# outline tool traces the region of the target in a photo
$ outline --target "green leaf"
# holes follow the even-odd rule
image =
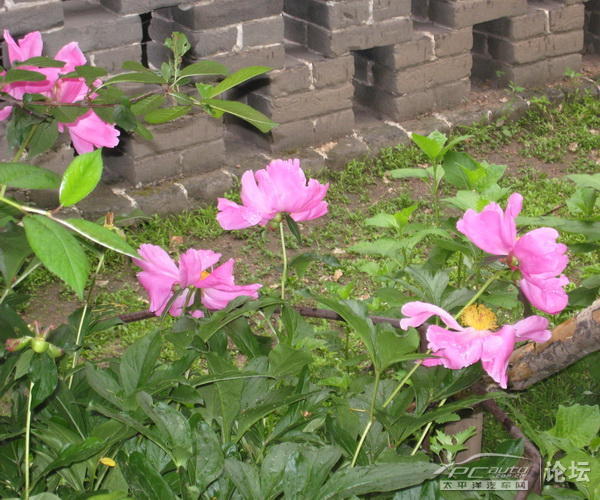
[[[584,448],[590,444],[600,431],[600,408],[598,405],[592,406],[576,404],[568,407],[560,405],[556,415],[556,423],[548,432],[555,437],[569,439],[575,448]]]
[[[384,213],[380,213],[372,217],[365,219],[365,224],[369,226],[373,226],[377,227],[398,229],[399,225],[397,220],[395,216],[390,214]]]
[[[288,267],[295,270],[299,277],[302,277],[305,273],[310,263],[317,261],[329,266],[340,267],[341,265],[340,261],[333,255],[323,255],[312,252],[305,252],[297,255],[290,261]]]
[[[130,108],[124,105],[117,105],[114,109],[114,120],[117,125],[125,130],[130,131],[134,131],[137,127],[138,123],[135,117]]]
[[[151,124],[160,124],[168,122],[176,119],[190,112],[193,106],[173,106],[166,108],[161,108],[153,110],[144,115],[144,120]]]
[[[180,71],[179,75],[181,78],[188,77],[206,75],[226,75],[229,71],[227,67],[220,63],[212,61],[200,61],[195,63],[194,63],[187,66]]]
[[[29,376],[34,385],[32,389],[32,408],[35,408],[45,401],[56,389],[58,382],[58,374],[55,362],[45,353],[34,355],[29,368]]]
[[[10,187],[25,189],[57,189],[60,185],[60,176],[53,172],[47,169],[23,163],[0,163],[0,184],[4,184]]]
[[[82,200],[94,190],[101,178],[103,166],[101,152],[101,148],[92,152],[83,154],[76,157],[67,168],[63,175],[59,191],[59,199],[62,206],[71,206]]]
[[[226,112],[246,121],[264,133],[268,132],[278,124],[273,121],[264,114],[245,104],[237,101],[233,101],[214,99],[207,99],[203,102],[212,108],[222,112]]]
[[[112,250],[130,257],[139,259],[140,257],[136,250],[131,247],[123,238],[116,233],[104,227],[84,219],[66,219],[65,221],[71,229],[75,231],[90,240]]]
[[[532,226],[549,226],[561,231],[572,233],[579,233],[585,236],[591,241],[595,241],[600,240],[600,222],[596,221],[592,222],[568,219],[552,216],[527,217],[523,216],[519,216],[517,219],[517,223],[520,227],[521,225]]]
[[[58,122],[65,123],[69,124],[75,122],[78,118],[82,116],[88,112],[88,108],[84,107],[76,106],[57,106],[53,107],[51,111],[53,116]]]
[[[125,61],[122,65],[122,69],[129,71],[138,72],[151,72],[151,70],[139,62],[133,61]]]
[[[32,158],[45,152],[53,146],[58,137],[58,130],[56,122],[52,121],[53,122],[41,122],[36,128],[32,136],[27,149],[29,158]]]
[[[46,80],[46,76],[41,73],[33,71],[20,69],[10,69],[5,73],[4,78],[4,83],[20,82],[23,81],[25,82],[42,81]]]
[[[288,214],[286,213],[284,216],[289,229],[292,234],[300,245],[302,244],[302,239],[298,225],[294,219]]]
[[[399,169],[395,169],[388,172],[391,176],[391,177],[396,179],[411,178],[430,178],[431,176],[427,169],[419,168],[403,168]]]
[[[411,133],[411,139],[427,156],[431,162],[436,161],[441,154],[444,146],[447,140],[447,137],[439,132],[435,131],[426,137],[416,133]]]
[[[25,65],[30,66],[34,66],[44,68],[54,67],[55,68],[62,68],[66,63],[63,61],[56,60],[48,57],[38,56],[36,57],[32,57],[24,61],[13,61],[13,66],[21,66]]]
[[[196,479],[200,490],[204,490],[209,484],[220,476],[224,466],[224,457],[219,439],[209,425],[204,422],[200,422],[195,430],[195,443],[197,450],[195,454]]]
[[[54,460],[47,465],[41,474],[43,476],[56,469],[70,466],[70,465],[82,462],[101,452],[106,446],[106,441],[101,440],[96,437],[89,437],[79,443],[70,444],[63,449]]]
[[[411,355],[416,354],[420,341],[420,337],[418,333],[415,329],[409,329],[407,333],[395,329],[390,325],[376,325],[376,335],[374,344],[380,364],[380,370],[384,370],[393,364],[410,359],[416,359]]]
[[[423,482],[428,479],[436,477],[440,470],[440,465],[428,462],[415,460],[404,463],[385,463],[353,468],[348,467],[340,469],[333,474],[321,489],[318,498],[320,500],[345,498],[379,492],[389,492],[409,487]]]
[[[163,84],[167,82],[164,79],[164,78],[152,72],[133,72],[129,73],[124,73],[113,77],[106,80],[103,84],[110,84],[122,82],[134,82],[138,83],[159,84]]]
[[[88,81],[93,81],[99,78],[108,74],[108,72],[104,69],[99,67],[88,65],[79,65],[81,66],[76,66],[74,71],[60,76],[63,78],[72,78],[81,77]]]
[[[5,283],[11,283],[17,274],[26,259],[31,255],[32,251],[27,241],[24,230],[12,222],[4,226],[0,240],[0,273],[2,273]]]
[[[255,466],[240,461],[232,458],[227,458],[224,464],[224,468],[227,475],[237,488],[237,493],[242,496],[245,500],[264,500],[261,490],[260,483],[260,478],[257,470]]]
[[[221,94],[232,88],[257,76],[269,72],[272,68],[264,66],[250,66],[241,69],[233,73],[226,78],[213,88],[207,96],[208,98],[212,98]]]
[[[29,244],[36,255],[46,267],[50,271],[55,274],[73,288],[79,297],[83,299],[83,292],[89,272],[89,263],[85,253],[73,235],[57,223],[41,215],[29,215],[22,219]]]
[[[122,357],[119,369],[121,385],[127,395],[131,395],[149,379],[159,355],[162,343],[161,337],[158,331],[146,335],[136,341],[130,346],[126,350]]]
[[[138,499],[151,500],[159,499],[162,500],[175,500],[178,498],[172,490],[167,482],[142,453],[135,451],[128,456],[122,451],[117,456],[117,462],[128,484],[135,494],[134,497]]]
[[[131,105],[131,110],[134,115],[144,115],[158,108],[163,105],[166,100],[165,96],[161,94],[154,94],[138,101]]]
[[[355,244],[350,247],[349,250],[356,253],[370,255],[378,255],[393,258],[398,258],[399,254],[404,246],[401,240],[389,238],[383,238],[373,241],[362,241]]]
[[[283,344],[279,344],[269,353],[268,357],[270,362],[269,367],[269,371],[273,376],[278,377],[291,376],[298,375],[305,366],[309,365],[312,361],[312,357],[310,353],[302,350],[295,349]]]
[[[584,188],[588,187],[600,191],[600,172],[592,175],[588,174],[575,174],[567,175],[566,177],[576,183],[580,187]]]

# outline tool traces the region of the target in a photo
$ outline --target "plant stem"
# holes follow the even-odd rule
[[[285,287],[287,280],[287,257],[285,241],[284,227],[283,220],[279,224],[280,231],[280,235],[282,251],[282,257],[283,265],[281,283],[281,299],[284,300],[285,298]]]
[[[432,421],[427,424],[418,441],[413,449],[410,456],[414,456],[418,450],[424,440],[426,436],[433,424],[433,422]],[[446,402],[448,398],[445,398],[439,403],[438,408],[442,407]]]
[[[98,275],[104,263],[105,253],[102,253],[95,271],[93,275],[92,280],[85,302],[78,327],[76,339],[76,344],[77,349],[74,354],[71,369],[74,370],[77,365],[79,357],[79,349],[80,347],[84,321],[89,307],[92,292]],[[73,370],[69,377],[68,386],[71,390],[74,376]]]
[[[376,371],[375,375],[375,379],[369,412],[369,421],[362,434],[356,449],[350,466],[354,468],[359,455],[365,440],[375,420],[374,415],[377,394],[379,385],[380,377],[380,373]]]
[[[0,305],[4,301],[12,289],[13,289],[26,278],[41,265],[41,261],[39,261],[28,269],[18,278],[11,284],[6,288],[4,292],[0,298]]]
[[[32,391],[34,386],[34,382],[30,381],[28,397],[27,412],[26,416],[25,439],[25,448],[24,452],[25,460],[25,474],[24,499],[29,500],[30,484],[30,462],[29,458],[30,452],[30,440],[31,418]]]
[[[401,389],[406,383],[422,363],[422,360],[418,360],[407,374],[406,374],[392,393],[384,403],[382,407],[385,408],[390,404]],[[427,351],[428,354],[431,351]]]
[[[501,270],[503,271],[499,271],[490,277],[482,286],[479,290],[461,309],[455,316],[455,319],[459,320],[458,319],[470,305],[477,301],[487,288],[497,279],[499,275],[505,271]]]

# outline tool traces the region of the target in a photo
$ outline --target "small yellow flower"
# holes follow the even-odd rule
[[[477,330],[493,330],[497,328],[497,318],[493,311],[481,304],[472,304],[466,308],[459,318],[460,322],[465,326],[474,328]]]
[[[103,457],[98,461],[102,464],[108,467],[116,467],[117,464],[116,461],[109,457]]]

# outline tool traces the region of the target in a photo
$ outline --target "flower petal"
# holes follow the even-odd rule
[[[534,316],[530,316],[512,325],[515,330],[515,333],[518,340],[529,340],[537,342],[545,342],[551,338],[552,334],[550,330],[548,330],[549,322],[547,318],[535,315]]]
[[[209,309],[214,310],[219,310],[224,308],[234,299],[240,296],[247,296],[257,300],[258,296],[258,290],[263,286],[259,284],[241,285],[224,285],[208,288],[203,288],[202,293],[202,304]]]
[[[436,325],[432,325],[428,327],[426,335],[428,342],[428,348],[437,356],[439,360],[436,364],[441,364],[446,367],[452,369],[460,369],[475,363],[480,360],[482,349],[482,337],[479,332],[472,329],[467,329],[462,331],[456,332],[448,330]]]
[[[143,271],[160,276],[165,281],[169,281],[171,285],[179,280],[179,270],[175,263],[164,249],[159,246],[150,244],[142,244],[139,249],[138,252],[142,259],[132,259],[137,266],[141,267]]]
[[[208,250],[203,250],[189,249],[179,257],[179,281],[182,287],[187,287],[196,283],[201,277],[202,271],[214,265],[221,258],[221,254]]]
[[[515,329],[511,326],[504,326],[499,330],[490,335],[483,338],[481,358],[483,368],[490,376],[495,381],[503,388],[507,389],[507,374],[509,358],[513,351],[516,340]]]
[[[560,312],[568,305],[568,296],[563,287],[567,285],[569,281],[563,274],[559,277],[555,278],[539,279],[533,276],[524,276],[519,284],[522,291],[531,304],[538,309],[550,314],[555,314]]]
[[[78,118],[75,122],[69,124],[65,124],[69,131],[74,147],[79,154],[93,151],[94,147],[115,147],[119,141],[118,137],[120,133],[114,126],[107,123],[101,119],[91,110]]]
[[[408,318],[400,320],[400,324],[401,328],[406,330],[410,327],[417,327],[423,324],[432,316],[437,316],[449,327],[459,331],[465,330],[448,312],[435,305],[419,301],[414,301],[405,304],[401,310],[402,314]]]
[[[513,254],[519,261],[519,268],[523,273],[542,278],[556,277],[563,272],[567,265],[569,260],[566,254],[567,246],[555,242],[559,235],[556,230],[548,227],[543,227],[530,231],[519,238],[514,247]]]
[[[149,310],[159,316],[160,316],[172,296],[172,286],[174,282],[167,279],[161,279],[159,275],[149,272],[144,271],[137,273],[138,280],[148,294],[150,301],[150,306]]]
[[[242,229],[253,226],[258,224],[262,224],[263,218],[260,214],[245,206],[241,206],[236,203],[224,198],[218,198],[218,209],[219,211],[216,218],[221,227],[226,230],[231,230]]]
[[[3,36],[8,48],[9,63],[14,64],[17,60],[22,62],[33,57],[38,57],[42,55],[43,45],[41,34],[39,31],[29,33],[22,38],[15,42],[8,30],[4,29]]]
[[[6,106],[2,108],[0,108],[0,121],[2,121],[6,119],[11,115],[12,111],[12,106]]]

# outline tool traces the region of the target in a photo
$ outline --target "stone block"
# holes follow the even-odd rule
[[[141,62],[142,54],[142,47],[140,43],[135,43],[135,44],[103,50],[92,52],[88,54],[90,63],[96,66],[106,69],[110,75],[118,73],[122,71],[122,64],[126,61],[132,61]]]
[[[488,41],[488,50],[491,57],[512,64],[523,64],[537,61],[546,57],[547,36],[541,36],[516,42],[505,39],[493,37],[489,36]]]
[[[233,176],[224,170],[218,170],[205,174],[181,179],[180,183],[184,186],[188,194],[188,199],[204,202],[209,202],[215,200],[233,187]]]
[[[407,16],[411,14],[411,0],[373,0],[373,20],[377,22],[396,17]]]
[[[545,83],[548,79],[548,59],[542,59],[542,60],[528,64],[518,65],[511,65],[500,62],[498,68],[501,75],[498,81],[502,84],[514,83],[515,85],[526,86],[524,87],[539,85]]]
[[[175,183],[139,190],[133,190],[128,194],[135,199],[140,210],[146,214],[151,215],[156,214],[161,215],[180,212],[190,208],[189,200],[185,190],[182,185]]]
[[[450,29],[430,23],[415,23],[414,27],[416,32],[420,32],[431,40],[432,38],[434,45],[433,52],[436,57],[441,58],[458,54],[469,52],[473,44],[473,31],[470,27],[461,29]]]
[[[330,30],[336,30],[367,23],[371,14],[368,2],[363,0],[327,1],[323,0],[295,0],[299,2],[307,2],[306,20],[311,23],[321,26]]]
[[[58,27],[62,25],[63,21],[63,2],[60,0],[48,0],[43,3],[28,4],[30,3],[7,5],[0,9],[0,34],[4,29],[8,29],[13,37],[24,35],[32,31],[40,31]]]
[[[205,173],[216,169],[223,166],[225,155],[225,146],[223,138],[213,141],[200,143],[181,151],[181,159],[182,171],[184,175],[195,175]]]
[[[140,14],[152,11],[159,8],[163,8],[177,5],[180,1],[176,0],[100,0],[100,3],[106,8],[123,15],[134,14]]]
[[[574,4],[563,7],[549,10],[549,16],[550,30],[552,33],[557,32],[580,30],[584,27],[585,9],[583,4]]]
[[[211,56],[211,60],[219,62],[223,64],[233,72],[244,67],[256,65],[263,65],[268,66],[274,69],[280,69],[284,67],[285,61],[285,54],[284,47],[282,43],[265,46],[249,47],[237,52],[225,53],[218,54]],[[195,62],[194,57],[187,62]]]
[[[546,53],[547,57],[551,57],[579,52],[583,51],[584,35],[583,30],[576,30],[578,31],[565,32],[547,35]]]
[[[552,81],[563,79],[567,70],[571,70],[577,72],[581,70],[582,64],[582,55],[578,53],[574,54],[570,54],[557,57],[548,59],[548,80]]]
[[[278,98],[273,98],[257,93],[252,94],[248,96],[248,104],[262,112],[278,123],[285,123],[342,110],[351,107],[351,101],[353,94],[353,86],[349,83],[342,86],[309,91],[305,93],[300,93]]]
[[[302,20],[288,15],[283,15],[284,23],[284,36],[285,40],[299,44],[306,47],[308,43],[307,39],[308,33],[308,28],[306,23]]]
[[[307,44],[309,48],[328,57],[334,57],[345,54],[353,50],[362,50],[378,46],[390,45],[407,41],[412,37],[412,23],[409,17],[399,17],[371,25],[367,24],[349,27],[344,29],[331,31],[309,23],[307,29]]]
[[[242,47],[266,45],[283,42],[284,32],[283,17],[280,15],[270,17],[246,22],[241,25],[242,35]]]
[[[296,47],[290,54],[308,67],[311,74],[311,83],[316,89],[321,88],[335,86],[345,83],[351,82],[354,71],[354,61],[352,55],[346,55],[333,58],[326,58],[317,54],[307,51],[304,49],[298,50]]]
[[[124,179],[134,185],[152,183],[160,180],[179,176],[181,173],[181,164],[179,151],[171,151],[166,153],[148,156],[141,158],[136,158],[126,153],[122,155],[108,158],[106,164],[116,178]]]
[[[47,54],[55,54],[60,47],[72,41],[77,41],[82,51],[87,52],[119,47],[142,42],[142,27],[140,17],[136,15],[126,16],[120,16],[105,9],[99,5],[80,0],[70,0],[67,2],[63,2],[65,19],[63,29],[49,33],[44,36],[44,46]]]
[[[340,111],[317,117],[314,121],[315,139],[315,144],[321,144],[333,138],[340,137],[349,134],[351,134],[355,125],[355,117],[353,109],[347,109]]]
[[[430,0],[412,0],[411,11],[412,9],[412,14],[415,18],[420,19],[427,19],[429,15],[429,4]]]
[[[313,80],[310,66],[304,62],[292,57],[287,52],[285,67],[283,70],[277,70],[269,72],[266,76],[258,81],[257,87],[260,92],[272,97],[279,97],[309,90]]]
[[[270,151],[277,152],[290,151],[299,147],[314,145],[317,141],[315,133],[314,119],[304,119],[296,121],[284,123],[273,129],[270,135],[264,138]]]
[[[432,40],[420,31],[415,31],[415,36],[413,40],[406,42],[389,46],[377,47],[367,50],[363,52],[366,57],[376,63],[387,67],[391,69],[400,69],[423,63],[434,58]]]
[[[283,8],[283,0],[202,0],[192,4],[181,4],[171,9],[173,19],[180,24],[194,30],[208,29],[240,23],[246,21],[281,15]]]
[[[222,139],[223,135],[223,127],[221,121],[200,113],[194,113],[164,124],[148,126],[154,137],[150,142],[138,136],[129,137],[124,144],[124,151],[135,159],[160,154],[172,150],[182,150],[197,144]]]
[[[91,195],[77,204],[77,208],[81,211],[82,215],[88,219],[95,220],[105,216],[109,212],[119,215],[129,215],[135,208],[129,200],[125,196],[120,196],[113,191],[113,187],[100,183]]]
[[[428,89],[443,84],[459,80],[470,75],[472,64],[472,56],[469,52],[462,55],[440,59],[413,67],[405,71],[394,72],[383,66],[374,65],[373,69],[375,86],[395,95],[415,93],[423,89]]]
[[[504,17],[508,17],[521,15],[527,13],[527,0],[431,0],[430,3],[429,15],[431,20],[437,23],[455,28],[462,28]]]
[[[525,14],[520,16],[508,17],[502,18],[478,25],[477,29],[484,32],[515,40],[523,40],[545,34],[547,18],[546,13],[542,10],[533,7]]]

